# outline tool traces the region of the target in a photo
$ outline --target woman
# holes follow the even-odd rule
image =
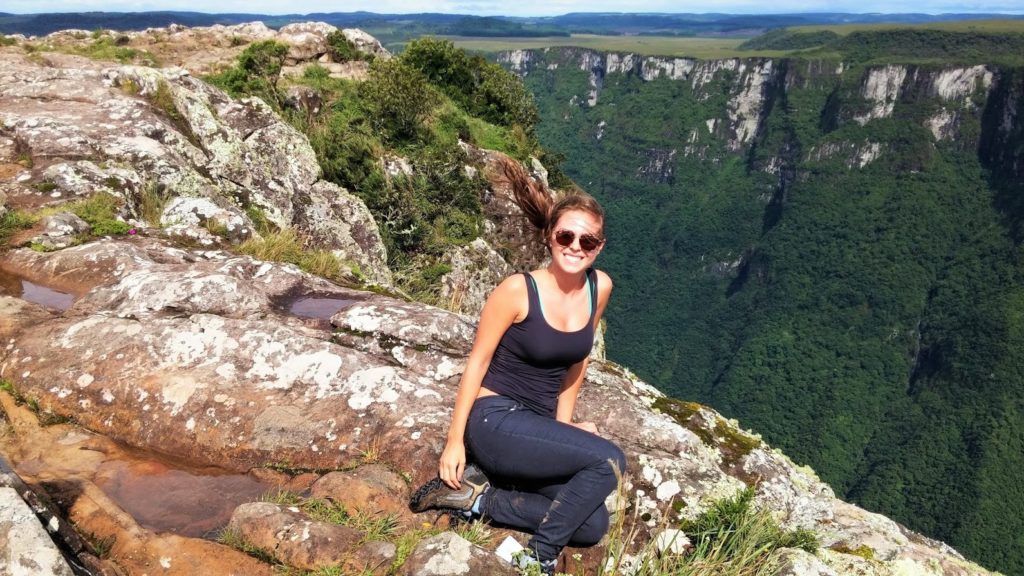
[[[608,275],[591,267],[604,245],[604,212],[594,198],[582,193],[568,195],[554,202],[543,188],[532,183],[519,163],[505,162],[501,168],[527,218],[541,233],[551,257],[547,267],[506,278],[489,297],[483,309],[473,347],[462,376],[446,444],[439,461],[439,476],[419,489],[409,504],[416,513],[431,508],[459,510],[466,516],[483,516],[499,524],[534,532],[520,564],[539,563],[543,574],[553,574],[557,558],[565,545],[586,546],[596,544],[608,529],[608,514],[603,501],[617,487],[617,478],[625,469],[625,457],[618,447],[598,435],[594,423],[572,421],[597,326],[613,287]],[[474,463],[467,464],[467,449]]]

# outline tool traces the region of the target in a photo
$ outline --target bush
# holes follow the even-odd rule
[[[423,73],[430,82],[466,110],[491,122],[508,127],[519,125],[528,133],[532,131],[538,120],[538,113],[533,98],[517,76],[477,55],[470,56],[464,50],[456,48],[451,41],[426,37],[411,41],[401,55],[401,60]]]
[[[346,37],[342,31],[336,30],[328,35],[327,40],[329,54],[333,62],[343,62],[363,60],[373,61],[373,56],[363,53],[356,48],[355,44]]]
[[[438,103],[438,98],[421,72],[397,59],[375,61],[371,67],[369,78],[360,88],[360,93],[368,110],[371,121],[376,129],[383,130],[396,139],[407,139],[416,135],[420,126]]]
[[[278,79],[288,52],[288,45],[271,40],[252,43],[240,54],[237,65],[206,79],[227,92],[233,97],[258,96],[277,110],[281,109],[282,95],[278,86]]]

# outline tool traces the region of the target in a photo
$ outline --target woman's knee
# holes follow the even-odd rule
[[[600,506],[574,533],[570,541],[571,545],[579,547],[587,547],[595,545],[599,542],[607,532],[609,527],[609,515],[605,506]]]

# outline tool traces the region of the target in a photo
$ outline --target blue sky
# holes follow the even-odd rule
[[[204,12],[237,12],[270,14],[293,13],[370,11],[381,13],[435,12],[486,15],[545,16],[564,14],[570,12],[718,12],[751,14],[797,12],[852,12],[857,13],[880,12],[965,13],[994,12],[1024,14],[1024,0],[988,0],[972,1],[942,0],[893,2],[878,0],[776,0],[772,2],[761,0],[701,0],[690,2],[674,0],[519,0],[514,2],[493,0],[352,0],[345,2],[322,0],[305,0],[286,2],[279,0],[218,0],[214,1],[154,0],[0,0],[0,12],[27,13],[41,12],[186,10]]]

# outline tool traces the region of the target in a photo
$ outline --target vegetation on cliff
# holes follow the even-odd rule
[[[244,50],[235,66],[208,79],[234,96],[258,95],[309,137],[326,179],[345,187],[363,199],[375,217],[388,250],[390,267],[395,271],[401,287],[419,298],[430,300],[438,277],[448,271],[440,257],[450,248],[471,242],[483,232],[480,195],[487,185],[481,175],[465,171],[469,159],[459,141],[505,152],[524,159],[531,154],[540,154],[533,132],[537,116],[532,97],[514,75],[478,56],[470,56],[447,41],[426,38],[412,42],[402,57],[372,62],[366,82],[331,78],[325,68],[312,65],[293,84],[314,91],[323,103],[315,113],[285,105],[287,86],[277,78],[287,49],[273,41],[254,43]]]
[[[608,242],[603,264],[616,279],[617,293],[609,306],[608,354],[672,395],[706,403],[763,434],[765,440],[816,469],[841,495],[951,544],[985,564],[1013,574],[1024,572],[1024,497],[1019,490],[1024,450],[1024,397],[1023,262],[1020,250],[1020,178],[1013,166],[1023,143],[1020,115],[1021,70],[994,68],[997,81],[989,96],[979,84],[955,106],[914,81],[941,73],[942,66],[919,66],[907,71],[907,85],[888,115],[864,120],[875,105],[862,95],[871,66],[860,64],[836,73],[836,62],[780,59],[766,81],[756,136],[737,153],[727,143],[740,72],[724,70],[696,90],[692,81],[644,80],[637,74],[606,74],[595,107],[585,105],[591,81],[573,60],[574,50],[533,55],[526,83],[535,94],[542,119],[537,132],[544,145],[565,155],[565,171],[604,203],[608,211]],[[884,34],[868,44],[890,42]]]

